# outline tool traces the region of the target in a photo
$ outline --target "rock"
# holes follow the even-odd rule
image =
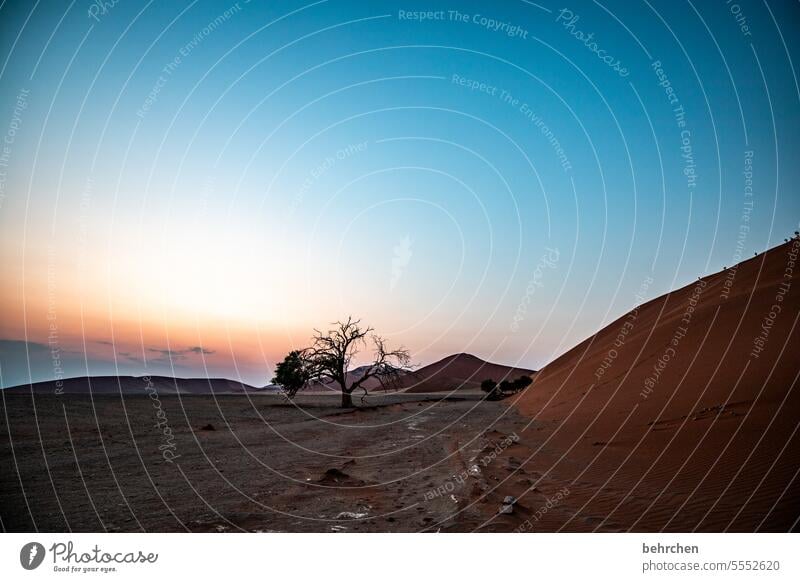
[[[506,505],[512,505],[516,503],[516,498],[512,496],[509,495],[504,497],[503,504]]]
[[[366,512],[357,512],[343,511],[338,514],[334,519],[338,520],[347,519],[362,519],[368,515]]]
[[[498,513],[501,514],[512,514],[513,512],[513,505],[508,504],[506,505],[502,505]]]
[[[334,467],[326,470],[322,477],[317,480],[318,483],[327,484],[348,484],[352,485],[359,484],[363,484],[363,481],[354,478],[346,472]]]

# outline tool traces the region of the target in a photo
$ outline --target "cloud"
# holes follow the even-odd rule
[[[1,339],[0,344],[0,387],[16,386],[47,378],[47,373],[52,374],[50,347],[44,343],[10,339]]]
[[[169,358],[177,358],[182,357],[183,353],[181,351],[166,349],[152,348],[148,348],[148,352],[157,353],[164,357]]]
[[[56,358],[64,358],[68,356],[82,356],[83,352],[61,344],[61,342],[55,341],[51,344],[41,342],[7,339],[0,339],[0,359],[10,360],[11,359],[20,361],[45,356]]]
[[[215,351],[206,349],[200,346],[195,346],[187,349],[188,352],[191,352],[197,354],[211,354],[215,353]]]
[[[0,339],[0,388],[22,385],[35,382],[94,374],[102,374],[115,373],[115,367],[106,361],[90,357],[66,343],[55,342],[49,343],[11,339]]]
[[[173,359],[183,359],[188,355],[209,355],[216,352],[199,346],[186,347],[188,348],[178,350],[172,349],[152,348],[148,348],[148,352],[158,353],[162,358]]]
[[[18,356],[23,355],[27,352],[42,353],[49,351],[49,346],[43,343],[18,340],[0,339],[0,355],[9,355]]]
[[[144,361],[141,352],[126,347],[114,353],[104,349],[101,355],[82,351],[82,342],[75,345],[64,342],[39,342],[16,339],[0,339],[0,388],[56,379],[97,375],[120,375],[192,373],[198,363],[195,356],[214,354],[214,350],[199,346],[190,346],[180,349],[146,348],[154,356]],[[112,342],[99,340],[91,343],[112,346]]]

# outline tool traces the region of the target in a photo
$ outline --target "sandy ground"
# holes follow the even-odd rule
[[[580,439],[573,459],[564,455],[556,421],[533,420],[505,402],[479,402],[477,393],[458,400],[440,400],[441,396],[403,395],[383,397],[352,412],[337,409],[337,396],[302,396],[302,409],[270,396],[163,396],[158,399],[136,396],[36,396],[6,395],[0,430],[0,515],[5,531],[313,531],[317,532],[518,531],[551,531],[692,530],[705,509],[712,509],[701,530],[717,530],[732,521],[737,529],[787,530],[797,513],[796,490],[778,499],[778,491],[757,492],[752,511],[741,504],[748,496],[738,491],[735,499],[699,497],[683,512],[676,511],[686,499],[682,489],[669,489],[670,474],[655,472],[637,486],[628,474],[613,475],[620,459],[610,454],[590,464],[582,453],[608,451],[585,436]],[[507,495],[519,498],[511,514],[497,514]],[[778,500],[773,511],[767,511],[765,503]],[[705,460],[696,470],[709,467]]]
[[[345,412],[335,407],[338,396],[302,396],[303,409],[269,396],[178,397],[108,396],[36,396],[35,405],[29,396],[6,395],[0,433],[2,526],[5,530],[76,531],[435,531],[510,530],[519,522],[519,514],[493,520],[506,492],[491,489],[506,478],[524,479],[524,471],[518,470],[507,446],[529,421],[501,403],[479,403],[477,395],[456,401],[425,401],[425,395],[401,395],[372,399],[379,404]],[[164,436],[167,426],[174,439]]]

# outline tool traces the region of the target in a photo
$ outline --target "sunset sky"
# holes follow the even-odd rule
[[[575,2],[568,8],[547,2],[241,1],[237,2],[4,2],[0,8],[0,266],[0,383],[5,386],[54,378],[98,374],[158,374],[229,377],[258,385],[267,384],[275,363],[291,348],[305,345],[314,328],[354,314],[424,364],[458,351],[500,363],[538,368],[632,307],[777,244],[799,227],[800,91],[789,62],[800,63],[799,40],[788,31],[800,16],[798,3],[652,2]]]

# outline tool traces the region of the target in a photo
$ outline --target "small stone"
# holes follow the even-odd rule
[[[498,513],[501,514],[512,514],[513,512],[513,505],[508,504],[510,505],[502,505]]]
[[[516,503],[516,498],[512,496],[509,495],[504,497],[503,504],[506,505],[512,505]]]

